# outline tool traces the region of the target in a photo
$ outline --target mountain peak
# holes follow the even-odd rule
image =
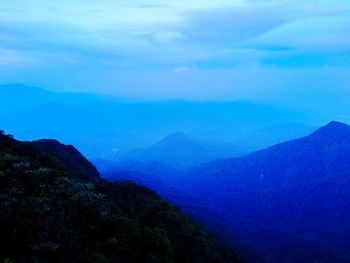
[[[198,141],[193,138],[192,138],[181,132],[176,132],[178,133],[173,133],[163,138],[162,140],[150,147],[154,150],[157,149],[157,151],[161,150],[162,151],[166,151],[172,148],[172,152],[178,150],[181,152],[185,151],[189,149],[194,149],[200,147]]]
[[[333,121],[329,122],[326,126],[325,124],[324,128],[350,128],[350,126],[344,123],[336,121]]]
[[[162,141],[167,140],[188,140],[190,139],[185,133],[181,132],[178,132],[170,134],[162,139]]]
[[[346,135],[350,135],[350,126],[344,123],[335,121],[331,121],[331,122],[324,126],[319,129],[312,134],[314,135],[316,135],[321,136],[319,135],[325,136],[338,137],[342,137]]]

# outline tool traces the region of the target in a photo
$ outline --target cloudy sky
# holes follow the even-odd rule
[[[62,0],[58,1],[30,0],[0,0],[0,83],[19,82],[56,90],[70,90],[109,93],[121,96],[152,99],[169,98],[202,99],[244,99],[302,104],[308,101],[345,100],[350,94],[350,1],[346,0],[226,0],[188,0],[184,1],[164,0],[103,0],[99,1],[85,0]]]

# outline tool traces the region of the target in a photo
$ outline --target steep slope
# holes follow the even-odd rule
[[[197,167],[190,172],[193,176],[187,177],[193,179],[194,183],[198,180],[203,181],[208,180],[208,186],[213,179],[217,183],[222,180],[223,192],[233,192],[272,188],[277,187],[299,185],[329,177],[348,176],[350,173],[350,126],[341,123],[333,122],[304,138],[273,146],[240,158],[226,159],[219,160]],[[219,177],[211,176],[218,173]]]
[[[90,179],[93,178],[98,178],[99,174],[97,170],[94,165],[87,160],[85,158],[80,152],[71,145],[64,145],[56,140],[50,140],[45,139],[26,143],[33,148],[52,156],[58,159],[64,166],[65,170],[69,171],[70,174],[77,177]]]
[[[18,262],[178,262],[244,262],[236,253],[224,247],[198,225],[154,192],[129,182],[108,183],[96,176],[96,172],[88,162],[71,146],[64,146],[55,141],[42,141],[31,143],[23,143],[1,133],[0,138],[0,247],[0,261],[8,260]],[[74,161],[78,164],[77,169],[73,165]]]
[[[251,243],[266,251],[266,262],[347,262],[350,258],[350,230],[349,225],[350,213],[348,209],[350,197],[350,126],[336,122],[332,122],[306,137],[277,145],[241,158],[219,160],[198,167],[190,171],[182,185],[183,190],[191,193],[200,198],[212,206],[225,211],[226,215],[238,219],[237,223],[244,227],[250,238]]]
[[[239,149],[246,155],[255,151],[260,150],[273,145],[296,139],[307,136],[319,128],[320,127],[310,125],[306,125],[301,123],[284,123],[276,125],[267,127],[251,132],[247,133],[233,141],[233,144]]]
[[[144,162],[146,163],[129,161],[130,162],[122,162],[117,165],[113,164],[114,165],[106,167],[105,161],[103,165],[98,162],[94,162],[101,173],[102,177],[108,180],[116,180],[118,179],[131,180],[138,183],[152,188],[152,183],[143,184],[149,181],[154,183],[156,182],[165,181],[169,182],[178,178],[182,174],[181,171],[175,170],[168,167],[161,163],[157,162]],[[141,174],[144,176],[137,176],[137,174]],[[127,175],[129,177],[120,177]],[[124,170],[126,172],[119,173]],[[153,186],[156,187],[156,184]]]

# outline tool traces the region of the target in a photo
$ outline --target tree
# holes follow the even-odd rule
[[[0,136],[9,138],[13,138],[13,135],[7,134],[4,132],[6,131],[0,130]]]

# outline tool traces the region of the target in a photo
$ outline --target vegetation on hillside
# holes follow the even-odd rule
[[[153,191],[130,182],[109,183],[92,174],[90,178],[86,176],[86,171],[92,171],[86,160],[81,159],[79,152],[56,143],[50,149],[50,141],[45,141],[45,151],[36,144],[19,142],[1,132],[0,139],[0,262],[136,262],[170,262],[241,262],[245,261],[236,253],[225,247],[185,215],[169,203],[161,198]],[[81,160],[79,169],[73,169],[71,160]],[[82,167],[89,167],[85,171]]]

